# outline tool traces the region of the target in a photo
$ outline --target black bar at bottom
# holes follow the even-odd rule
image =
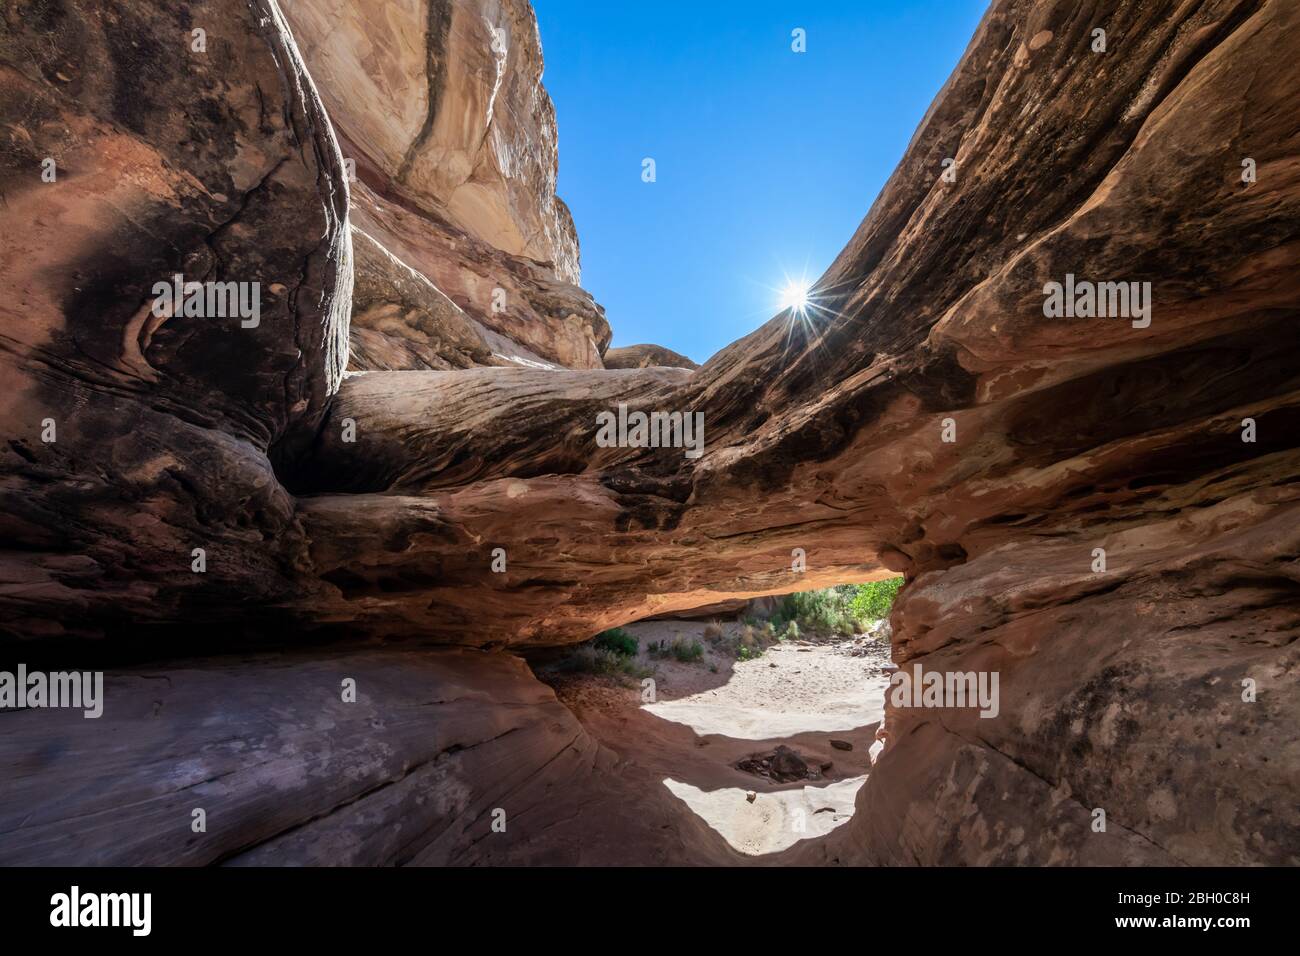
[[[924,942],[1037,939],[1047,930],[1060,942],[1101,937],[1186,940],[1193,936],[1228,944],[1261,930],[1275,934],[1293,924],[1295,872],[1289,869],[794,869],[614,869],[377,870],[67,869],[0,869],[0,922],[7,941],[77,934],[78,941],[228,943],[374,943],[397,933],[448,945],[457,931],[469,931],[494,946],[506,937],[545,947],[577,933],[588,945],[634,937],[668,946],[667,936],[688,932],[693,950],[702,936],[717,936],[730,947],[771,946],[772,934],[810,941],[832,935],[875,945],[889,940]],[[117,922],[117,926],[84,926],[84,922]]]

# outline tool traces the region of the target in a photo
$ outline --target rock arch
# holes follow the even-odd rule
[[[544,194],[531,246],[488,223],[501,248],[473,236],[475,204],[411,186],[411,157],[430,147],[425,116],[412,142],[361,143],[342,84],[324,94],[346,152],[361,153],[351,221],[381,248],[360,328],[375,365],[338,383],[339,310],[353,266],[344,230],[347,183],[336,141],[277,10],[209,0],[188,7],[224,44],[210,62],[162,81],[119,42],[120,23],[92,16],[6,23],[4,234],[28,236],[0,262],[5,407],[3,600],[10,649],[55,656],[66,638],[97,637],[105,661],[144,634],[150,656],[206,656],[235,644],[291,654],[120,676],[119,776],[92,808],[101,824],[68,839],[59,826],[88,807],[68,796],[24,817],[75,769],[59,758],[26,773],[0,809],[10,860],[159,861],[167,851],[141,828],[188,815],[193,791],[227,806],[231,827],[185,851],[184,862],[320,860],[323,847],[351,862],[444,862],[495,852],[473,835],[497,793],[517,793],[536,814],[562,817],[545,788],[561,768],[575,784],[559,802],[600,805],[600,751],[505,649],[582,640],[604,627],[669,610],[904,571],[909,581],[893,614],[895,660],[934,669],[999,671],[1004,700],[997,721],[955,711],[890,713],[888,749],[843,834],[798,852],[839,863],[1296,863],[1296,637],[1300,611],[1300,339],[1300,218],[1294,5],[1276,0],[1206,0],[1171,10],[1120,0],[1107,5],[1108,53],[1091,51],[1091,22],[1065,5],[995,1],[861,228],[815,289],[809,322],[781,315],[697,369],[601,369],[609,326],[580,288],[571,221]],[[284,287],[258,335],[137,322],[145,283],[173,266]],[[616,407],[704,413],[707,454],[695,461],[676,448],[598,448],[594,417]],[[1152,320],[1044,317],[1043,286],[1066,276],[1152,283]],[[186,729],[238,680],[247,720],[297,695],[281,726],[258,739],[270,757],[260,774],[220,736]],[[0,728],[0,759],[14,768],[35,745],[82,740],[84,727],[27,713]],[[517,334],[474,296],[473,269],[499,276],[542,322]],[[378,689],[358,712],[302,703],[354,670]],[[652,858],[727,857],[704,833],[644,848]],[[211,105],[154,120],[124,93]],[[326,0],[293,0],[286,12],[302,46]],[[520,776],[485,776],[474,750],[506,746]],[[141,13],[130,28],[165,52],[173,24]],[[34,170],[44,155],[60,156],[69,173],[46,193]],[[433,686],[442,734],[421,736],[420,698]],[[197,536],[217,555],[202,579],[182,559]],[[321,648],[340,633],[390,642],[386,651]],[[157,697],[164,722],[150,726],[154,675],[190,689]],[[19,55],[30,37],[53,37],[49,63]],[[64,436],[53,446],[36,436],[51,413]],[[405,729],[378,743],[366,728],[375,721]],[[374,820],[397,822],[401,839],[380,838]],[[806,549],[807,573],[789,571],[794,547]],[[495,547],[507,551],[509,573],[491,572]],[[168,754],[145,761],[142,748],[163,738]],[[1256,160],[1257,180],[1241,181],[1244,156]],[[75,72],[59,56],[105,67]],[[311,736],[320,707],[331,729]]]

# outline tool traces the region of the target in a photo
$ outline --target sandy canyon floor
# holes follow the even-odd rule
[[[665,789],[743,855],[760,856],[788,849],[801,841],[821,838],[850,819],[856,794],[870,771],[870,750],[884,710],[889,644],[864,636],[831,641],[801,640],[775,644],[757,659],[741,660],[705,639],[705,622],[644,621],[625,627],[641,644],[636,662],[654,681],[652,701],[647,701],[643,679],[567,673],[552,665],[540,665],[536,670],[593,735],[620,758],[619,773]],[[691,662],[649,657],[647,647],[661,640],[670,645],[677,638],[704,644],[704,658]]]

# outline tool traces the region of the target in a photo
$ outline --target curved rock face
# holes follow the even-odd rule
[[[139,190],[174,223],[216,201],[202,150],[225,129],[216,110],[186,115],[200,192],[193,208],[131,178],[6,187],[5,232],[29,232],[44,214],[68,217],[55,242],[5,260],[6,344],[6,420],[19,435],[6,460],[6,627],[24,639],[67,630],[102,634],[105,611],[187,623],[201,594],[206,620],[246,621],[284,614],[300,642],[323,630],[498,648],[563,644],[650,614],[903,572],[908,579],[892,618],[895,661],[909,669],[999,676],[996,708],[891,705],[881,734],[887,744],[850,823],[793,858],[874,863],[1295,863],[1300,855],[1300,698],[1294,693],[1300,644],[1300,344],[1300,129],[1295,125],[1300,9],[1288,0],[1190,0],[1175,9],[1115,0],[1099,24],[1069,4],[996,1],[858,233],[815,289],[807,317],[783,314],[697,369],[599,369],[599,327],[585,369],[470,368],[502,343],[525,342],[488,325],[483,297],[453,289],[465,240],[363,171],[357,226],[434,288],[390,265],[363,274],[367,366],[391,369],[346,377],[328,408],[330,338],[345,254],[336,242],[342,181],[320,124],[296,135],[253,123],[283,184],[246,191],[220,263],[298,261],[320,295],[297,295],[256,353],[205,345],[201,364],[175,339],[141,350],[161,382],[143,380],[122,334],[141,305],[140,264],[171,269],[176,233],[139,231],[139,207],[98,201],[91,187]],[[82,93],[4,48],[8,126],[46,102],[52,131],[79,128]],[[640,412],[702,414],[702,444],[643,448],[601,425]],[[293,63],[242,9],[214,3],[268,74],[263,96],[301,89]],[[480,242],[485,284],[506,275],[584,321],[571,286],[549,285],[541,267]],[[175,567],[200,529],[238,555],[217,576]],[[64,260],[72,221],[90,223],[91,251],[123,260],[114,270]],[[84,161],[105,162],[149,138],[121,119]],[[37,446],[36,429],[48,402],[72,422],[71,441]],[[447,858],[407,854],[378,839],[348,859],[410,862]],[[259,832],[272,859],[314,859],[312,846]],[[321,229],[252,218],[274,199]],[[424,311],[446,322],[399,345]],[[37,148],[5,175],[40,176]],[[256,104],[255,95],[224,79],[221,95]],[[34,42],[59,26],[31,21],[20,26]],[[397,822],[411,809],[398,799],[376,813]],[[534,355],[555,358],[562,350],[541,335]]]
[[[529,367],[602,368],[601,354],[612,337],[603,310],[584,289],[555,279],[545,267],[533,260],[512,256],[454,228],[449,222],[380,196],[363,181],[353,185],[352,219],[357,229],[431,283],[475,324],[483,328],[492,344],[493,364]],[[421,321],[437,321],[435,316],[424,314]]]
[[[0,765],[9,771],[0,805],[0,865],[282,865],[616,864],[630,854],[648,862],[670,862],[687,854],[713,863],[738,860],[702,822],[677,824],[667,792],[649,800],[621,784],[612,753],[596,744],[567,709],[513,656],[429,648],[398,651],[335,651],[191,662],[182,667],[128,671],[108,679],[104,716],[88,722],[79,712],[31,710],[7,717],[0,728]],[[574,818],[613,819],[632,801],[639,809],[614,842],[598,826],[584,835],[571,829]],[[340,689],[349,680],[356,688],[356,701],[344,701]],[[206,830],[196,836],[194,810],[203,810]],[[73,762],[52,757],[64,751],[78,754]]]
[[[445,214],[458,228],[508,253],[550,263],[557,278],[576,285],[580,280],[578,239],[570,213],[554,192],[558,157],[554,108],[541,82],[542,56],[535,15],[526,0],[403,0],[381,3],[357,3],[352,0],[285,0],[283,7],[310,70],[321,87],[329,114],[350,146],[382,175],[386,186],[425,211]]]
[[[0,532],[7,629],[20,634],[100,633],[108,627],[187,618],[244,601],[274,601],[284,596],[305,552],[293,501],[275,478],[273,463],[294,458],[312,440],[346,363],[352,268],[342,161],[315,93],[274,3],[195,2],[173,10],[86,2],[8,5],[0,37],[0,135],[4,141],[0,188],[0,317],[5,335],[0,357],[5,432]],[[194,573],[196,547],[205,550],[206,573]]]
[[[357,245],[379,245],[464,313],[449,317],[442,302],[425,309],[401,293],[382,301],[372,297],[357,317],[353,369],[452,369],[474,365],[598,368],[611,336],[603,311],[581,287],[577,235],[567,207],[556,195],[557,141],[554,107],[541,83],[542,55],[535,17],[526,0],[410,0],[361,4],[348,0],[286,0],[286,14],[327,105],[345,152],[360,181],[353,185],[354,221],[365,236]],[[466,321],[480,328],[481,343],[468,343]]]
[[[356,260],[349,365],[353,370],[434,369],[465,368],[493,364],[491,350],[481,328],[425,276],[400,260],[361,229],[353,229],[353,247]]]

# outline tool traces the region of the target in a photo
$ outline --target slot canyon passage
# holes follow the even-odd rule
[[[695,369],[658,346],[613,350],[604,310],[580,287],[578,235],[555,187],[557,136],[534,15],[525,0],[203,0],[122,4],[96,0],[12,0],[0,19],[0,404],[3,408],[0,615],[5,664],[104,670],[104,716],[30,708],[0,715],[0,864],[826,863],[853,864],[1293,864],[1300,861],[1300,450],[1300,5],[1290,0],[994,1],[861,227],[816,286],[813,322],[785,312]],[[664,753],[639,753],[637,731],[564,704],[524,657],[648,617],[900,573],[907,579],[889,619],[896,665],[1000,674],[1000,713],[885,706],[878,762],[852,765],[865,778],[842,825],[756,858],[740,851],[665,783]],[[259,322],[153,314],[151,287],[177,274],[197,281],[261,282]],[[600,447],[595,416],[618,407],[703,413],[706,449]],[[1151,283],[1151,319],[1044,317],[1043,288],[1066,277]],[[699,763],[737,741],[680,722],[680,792],[718,787]],[[1104,55],[1089,47],[1099,22],[1110,39]]]

